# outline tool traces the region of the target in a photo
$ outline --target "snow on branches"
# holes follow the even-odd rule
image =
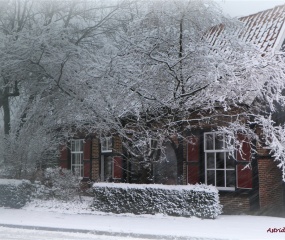
[[[283,127],[278,127],[268,120],[266,125],[262,117],[272,114],[285,103],[283,93],[285,76],[282,57],[263,53],[252,44],[242,41],[234,31],[242,25],[238,21],[225,18],[214,2],[205,0],[171,1],[164,2],[156,1],[120,1],[116,2],[100,1],[31,1],[10,1],[7,5],[1,2],[0,27],[0,108],[5,91],[16,83],[19,91],[18,97],[5,95],[5,100],[9,99],[4,118],[6,124],[5,139],[11,152],[7,152],[4,160],[16,156],[33,156],[32,162],[37,162],[43,148],[36,151],[35,142],[45,141],[53,144],[41,144],[51,151],[65,138],[71,138],[77,130],[88,133],[93,132],[99,136],[117,133],[124,141],[124,146],[131,155],[149,161],[157,161],[161,158],[154,151],[163,154],[165,143],[170,142],[178,149],[181,142],[185,137],[186,132],[196,127],[204,127],[201,123],[219,114],[224,116],[240,114],[246,116],[255,116],[253,121],[265,127],[266,143],[273,149],[274,157],[283,164]],[[234,133],[241,132],[248,135],[250,139],[258,139],[252,129],[243,122],[230,121],[222,124],[231,143]],[[223,22],[224,31],[217,39],[223,43],[222,47],[209,40],[205,35],[210,28]],[[209,124],[211,128],[217,130],[217,126]],[[26,148],[20,147],[27,140]],[[20,153],[25,149],[26,154]]]

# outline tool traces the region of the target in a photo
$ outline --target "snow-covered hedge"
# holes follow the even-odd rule
[[[20,208],[24,206],[29,199],[31,195],[32,189],[32,184],[27,180],[4,179],[3,179],[0,179],[0,206],[15,208]]]
[[[34,198],[48,199],[53,198],[64,200],[70,200],[75,196],[79,194],[80,188],[81,180],[77,174],[75,174],[70,170],[58,167],[54,168],[49,168],[45,169],[43,178],[41,183],[36,181],[34,185],[35,187],[35,191]]]
[[[222,207],[219,202],[218,192],[215,187],[204,185],[182,185],[178,186],[162,185],[127,184],[121,183],[95,183],[93,186],[93,190],[95,195],[92,208],[95,210],[107,212],[120,213],[149,214],[163,213],[168,215],[189,217],[194,216],[202,218],[216,218],[221,212]]]

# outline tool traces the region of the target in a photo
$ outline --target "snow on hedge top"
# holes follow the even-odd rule
[[[12,185],[16,186],[20,185],[24,183],[30,183],[30,181],[26,180],[9,179],[0,179],[0,185]]]
[[[148,188],[159,189],[169,190],[184,191],[182,190],[189,191],[191,190],[196,191],[200,191],[214,193],[218,193],[218,191],[216,187],[203,184],[189,185],[172,185],[152,184],[138,184],[118,183],[110,183],[102,182],[100,183],[95,183],[94,182],[93,187],[108,187],[117,188],[132,189],[130,188],[137,189],[144,189]]]

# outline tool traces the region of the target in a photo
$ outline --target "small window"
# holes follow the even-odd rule
[[[81,177],[85,176],[83,174],[83,139],[74,139],[76,140],[71,140],[71,169],[74,173],[79,175]]]
[[[10,86],[8,90],[10,94],[13,94],[15,92],[15,88],[11,86]]]
[[[104,137],[106,138],[101,138],[101,152],[103,153],[112,152],[112,137]]]

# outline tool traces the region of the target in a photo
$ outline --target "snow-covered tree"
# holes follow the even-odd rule
[[[100,92],[100,87],[103,83],[97,80],[108,68],[113,49],[110,42],[117,27],[126,18],[124,14],[118,14],[128,6],[125,2],[109,3],[102,1],[36,1],[30,0],[18,1],[1,1],[2,7],[0,33],[1,43],[1,58],[0,62],[1,80],[0,102],[3,107],[5,138],[1,139],[6,145],[4,152],[5,166],[11,165],[13,174],[19,177],[23,171],[29,169],[37,164],[41,167],[42,161],[46,162],[47,156],[56,161],[57,149],[62,136],[59,131],[64,132],[68,126],[74,128],[89,121],[90,113],[85,99],[92,98],[93,94]],[[9,116],[13,109],[13,119]],[[10,98],[17,95],[17,98]]]
[[[237,149],[240,142],[232,136],[241,132],[247,135],[249,140],[261,140],[254,132],[249,125],[255,123],[262,128],[268,125],[275,129],[274,123],[268,118],[276,109],[276,105],[284,106],[284,97],[282,93],[284,86],[284,64],[282,59],[271,54],[265,54],[249,42],[245,42],[238,37],[238,29],[242,28],[241,23],[224,18],[215,4],[211,1],[174,1],[163,3],[159,1],[147,2],[141,2],[138,10],[119,37],[123,47],[113,60],[109,76],[117,81],[117,84],[123,86],[126,92],[124,96],[131,104],[124,108],[122,119],[124,119],[125,139],[132,135],[129,142],[126,146],[134,156],[142,159],[147,162],[158,161],[163,154],[165,142],[170,141],[177,153],[177,157],[182,159],[180,145],[172,139],[177,139],[181,144],[187,130],[203,124],[205,120],[211,122],[213,127],[220,125],[219,129],[228,133],[228,143]],[[211,34],[211,27],[221,23],[220,28],[222,33],[218,36]],[[224,116],[231,116],[233,123],[219,121]],[[155,149],[163,152],[159,155],[155,154],[149,140],[155,143]],[[279,161],[284,162],[282,154],[278,154]],[[266,130],[267,138],[272,139]],[[277,152],[273,146],[275,156]],[[279,138],[277,145],[280,146]]]
[[[54,159],[55,150],[63,138],[68,138],[78,130],[95,133],[102,135],[115,133],[121,136],[130,159],[136,158],[145,163],[146,169],[153,163],[165,158],[165,146],[171,144],[178,158],[182,159],[181,145],[187,129],[191,129],[209,119],[214,121],[221,116],[229,115],[237,120],[230,123],[221,123],[222,130],[227,132],[228,142],[232,144],[233,135],[240,131],[259,141],[258,137],[248,125],[250,121],[277,130],[274,138],[264,130],[266,140],[278,139],[272,142],[264,141],[273,148],[277,159],[283,163],[282,127],[276,128],[269,117],[276,109],[276,105],[282,106],[285,102],[282,94],[284,74],[282,58],[263,54],[252,45],[239,39],[236,29],[240,27],[240,22],[225,18],[216,4],[209,0],[179,0],[163,2],[159,1],[140,1],[136,2],[124,1],[35,1],[31,0],[19,1],[1,1],[0,48],[0,69],[1,73],[0,102],[4,115],[13,110],[12,121],[5,117],[5,161],[18,169],[17,176],[37,162],[39,166],[48,155]],[[222,23],[223,34],[213,40],[209,28]],[[9,111],[4,110],[3,99],[9,100]]]

